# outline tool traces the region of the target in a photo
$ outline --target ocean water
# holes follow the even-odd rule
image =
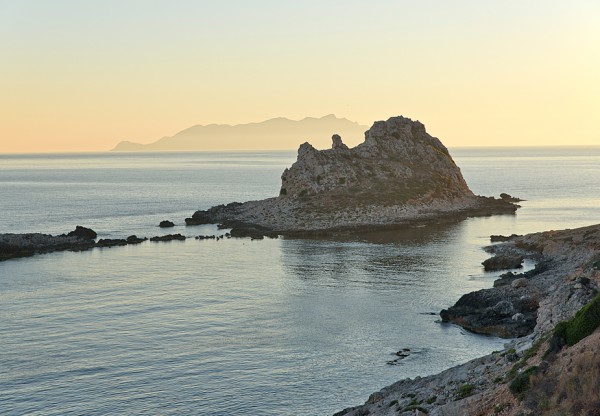
[[[576,227],[600,222],[600,148],[450,149],[470,186],[477,193],[490,196],[505,192],[526,199],[517,214],[475,218],[453,224],[355,236],[344,240],[280,239],[256,241],[237,239],[152,243],[87,251],[55,253],[0,262],[0,415],[181,415],[325,415],[365,401],[369,394],[401,378],[431,374],[502,347],[504,340],[471,334],[455,326],[438,323],[436,313],[454,303],[463,293],[491,286],[497,274],[483,272],[480,264],[487,256],[483,249],[492,234],[510,234]],[[153,236],[177,231],[189,236],[220,233],[214,226],[184,227],[183,219],[197,209],[221,203],[269,197],[278,193],[281,172],[295,160],[294,152],[0,155],[0,232],[29,232],[64,233],[81,224],[95,229],[100,237]],[[411,348],[411,355],[394,366],[386,364],[399,349]],[[165,218],[175,221],[175,229],[161,230],[156,224]]]

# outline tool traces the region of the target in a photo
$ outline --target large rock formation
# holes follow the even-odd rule
[[[319,151],[308,143],[301,144],[298,153],[298,160],[282,174],[281,196],[285,198],[299,198],[316,196],[320,199],[338,200],[340,197],[354,204],[373,204],[394,205],[421,200],[428,202],[434,199],[443,199],[449,202],[473,197],[458,168],[450,156],[446,147],[437,139],[427,133],[423,124],[403,117],[394,117],[385,122],[381,121],[375,123],[372,128],[365,133],[365,142],[350,150],[342,142],[338,135],[333,135],[333,145],[331,149]]]
[[[280,196],[266,200],[217,206],[205,211],[199,211],[185,221],[188,225],[231,222],[254,225],[284,233],[366,228],[403,224],[417,220],[427,220],[455,215],[486,215],[502,212],[514,212],[518,206],[506,201],[476,196],[472,193],[446,148],[438,139],[428,134],[422,123],[400,116],[375,123],[365,134],[365,141],[352,149],[344,145],[340,136],[334,134],[332,149],[318,150],[306,142],[299,147],[297,161],[283,172]]]

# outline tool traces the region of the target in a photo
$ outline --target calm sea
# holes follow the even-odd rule
[[[282,239],[255,241],[240,239],[152,243],[74,253],[55,253],[0,263],[0,415],[231,415],[325,415],[365,401],[369,394],[399,379],[427,375],[503,347],[503,340],[470,334],[454,326],[440,324],[434,314],[454,303],[463,293],[491,286],[496,274],[484,274],[481,267],[490,234],[508,234],[577,227],[600,222],[600,148],[450,149],[470,186],[477,194],[494,195],[504,192],[526,199],[517,215],[477,218],[450,225],[359,236],[345,240]],[[101,237],[152,236],[176,231],[189,236],[219,233],[214,226],[184,227],[183,219],[195,210],[221,203],[264,198],[278,194],[281,172],[295,160],[294,152],[230,152],[226,153],[78,154],[54,155],[0,155],[0,232],[27,232],[64,233],[81,224],[95,229]],[[399,349],[410,348],[413,354],[395,366],[386,364]],[[162,219],[174,220],[176,228],[165,231],[156,226]]]

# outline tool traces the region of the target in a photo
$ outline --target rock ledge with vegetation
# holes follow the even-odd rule
[[[246,225],[284,234],[363,229],[401,225],[417,221],[427,221],[469,216],[514,213],[518,207],[508,198],[496,199],[474,195],[467,185],[459,169],[440,140],[428,134],[423,123],[400,116],[375,123],[365,134],[364,142],[353,148],[347,148],[339,135],[334,135],[332,149],[318,150],[308,143],[300,145],[296,162],[282,173],[282,184],[279,196],[265,200],[223,205],[195,212],[192,217],[185,220],[187,225],[236,222],[237,226]]]
[[[502,238],[506,241],[487,250],[497,254],[524,255],[537,261],[537,267],[532,271],[502,277],[503,285],[467,294],[452,307],[442,312],[445,319],[477,332],[496,335],[521,336],[507,344],[505,349],[430,376],[403,380],[372,394],[364,405],[346,409],[336,414],[346,416],[371,415],[426,415],[435,416],[464,415],[468,416],[499,415],[596,415],[600,406],[598,387],[600,383],[600,351],[597,347],[600,340],[600,297],[598,290],[600,283],[600,224],[572,230],[554,231]]]

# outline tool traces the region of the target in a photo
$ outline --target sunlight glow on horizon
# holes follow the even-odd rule
[[[599,145],[600,95],[600,4],[592,0],[520,2],[516,0],[481,2],[472,0],[412,2],[381,0],[370,2],[333,0],[288,4],[271,0],[243,1],[185,1],[177,2],[107,1],[93,4],[68,0],[52,2],[0,0],[0,52],[4,58],[0,71],[0,153],[84,151],[106,151],[122,140],[149,143],[197,124],[241,124],[282,117],[296,120],[333,114],[366,125],[400,114],[420,121],[448,147],[470,146]]]

